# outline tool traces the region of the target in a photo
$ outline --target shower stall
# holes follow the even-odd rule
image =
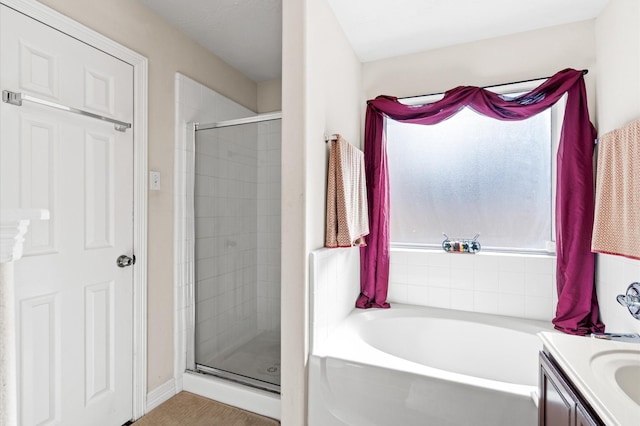
[[[281,113],[273,113],[209,124],[195,124],[194,223],[194,237],[195,247],[193,336],[188,357],[188,367],[193,371],[213,375],[272,392],[280,392],[280,262]]]

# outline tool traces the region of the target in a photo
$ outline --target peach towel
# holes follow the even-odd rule
[[[601,137],[599,141],[596,183],[596,197],[594,223],[592,239],[592,252],[620,255],[640,260],[640,118],[620,128],[607,133]]]
[[[366,246],[364,236],[369,235],[368,211],[364,164],[364,155],[359,149],[352,145],[338,134],[336,140],[331,142],[328,172],[326,226],[325,246],[330,248],[341,247]]]

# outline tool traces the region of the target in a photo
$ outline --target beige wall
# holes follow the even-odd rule
[[[612,0],[596,20],[596,31],[598,67],[597,80],[597,116],[599,136],[640,117],[640,3],[636,0]],[[596,284],[602,319],[609,331],[631,331],[640,332],[640,321],[635,320],[626,309],[616,302],[616,295],[624,293],[629,283],[637,281],[640,274],[640,261],[607,255],[597,255],[597,269]],[[638,229],[629,231],[638,234]]]
[[[587,68],[591,72],[585,77],[589,89],[590,105],[594,105],[595,55],[594,20],[553,27],[439,49],[426,52],[366,63],[363,66],[363,88],[366,99],[371,99],[382,94],[401,97],[421,94],[438,93],[462,85],[484,86],[549,76],[565,68]]]
[[[174,73],[178,71],[253,110],[257,110],[257,84],[252,81],[194,42],[153,12],[135,0],[90,1],[82,0],[41,0],[44,4],[148,58],[149,70],[148,100],[149,110],[149,139],[148,162],[149,170],[161,171],[163,190],[149,193],[148,220],[148,391],[152,390],[173,377],[173,276],[173,209],[174,125]]]
[[[598,112],[597,116],[599,135],[621,126],[634,119],[640,117],[640,3],[634,0],[612,0],[596,20],[596,41],[598,64],[597,93],[598,97],[597,108]]]
[[[282,79],[276,79],[257,83],[257,113],[266,113],[270,112],[281,111],[282,105],[281,93],[282,91]]]
[[[359,112],[362,100],[361,91],[361,66],[338,24],[326,0],[283,0],[283,151],[283,196],[282,285],[282,425],[295,426],[306,424],[306,410],[308,339],[308,260],[310,251],[322,246],[324,239],[324,211],[326,187],[327,147],[324,141],[324,134],[340,133],[354,144],[359,144]]]

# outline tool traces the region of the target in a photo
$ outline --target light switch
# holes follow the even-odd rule
[[[160,172],[154,171],[150,171],[149,175],[150,181],[149,186],[150,184],[150,190],[160,190],[161,188],[161,177]]]

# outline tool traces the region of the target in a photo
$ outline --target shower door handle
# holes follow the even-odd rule
[[[118,267],[122,268],[134,265],[136,261],[135,255],[132,255],[132,257],[130,257],[126,255],[122,255],[117,258],[116,262]]]

